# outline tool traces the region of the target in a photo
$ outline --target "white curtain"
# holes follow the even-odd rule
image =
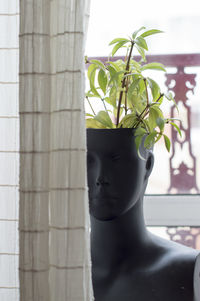
[[[20,69],[19,103],[20,125],[20,196],[19,219],[20,243],[20,260],[19,264],[20,276],[20,301],[87,301],[92,300],[92,293],[90,271],[89,238],[89,223],[86,178],[86,152],[84,110],[84,50],[89,3],[87,0],[20,0]]]
[[[19,146],[18,125],[19,121],[18,110],[18,38],[19,10],[18,0],[0,0],[0,301],[15,301],[19,299],[18,263],[18,255],[19,251],[18,246],[18,167],[19,157],[18,152]]]

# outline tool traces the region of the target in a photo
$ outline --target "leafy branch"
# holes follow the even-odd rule
[[[86,126],[94,128],[131,128],[135,129],[135,138],[137,149],[144,138],[145,147],[150,148],[162,138],[168,151],[170,150],[170,141],[168,137],[165,133],[165,128],[168,124],[175,129],[180,136],[181,132],[176,120],[169,118],[165,118],[161,106],[163,102],[171,101],[178,110],[178,108],[174,99],[172,93],[162,93],[159,84],[152,78],[144,76],[145,70],[154,70],[166,72],[164,64],[156,62],[146,63],[146,52],[148,49],[146,38],[155,34],[161,33],[162,31],[155,29],[145,31],[145,27],[142,27],[137,30],[128,38],[117,38],[111,41],[109,45],[113,47],[110,55],[114,56],[120,49],[125,49],[125,56],[124,60],[108,61],[105,63],[95,59],[89,61],[86,56],[86,62],[89,66],[87,72],[90,88],[86,95],[87,102],[92,114],[86,114]],[[98,98],[102,102],[104,110],[100,111],[96,114],[93,108]],[[142,58],[139,62],[134,60],[133,53],[134,48]]]
[[[120,115],[120,111],[122,99],[123,93],[123,88],[125,88],[126,84],[126,77],[125,77],[129,70],[130,60],[132,55],[133,47],[135,43],[134,41],[131,41],[131,46],[130,51],[128,57],[127,63],[126,65],[126,69],[125,69],[126,71],[124,75],[125,75],[122,82],[122,89],[120,93],[119,99],[117,113],[117,117],[116,124],[118,127]]]

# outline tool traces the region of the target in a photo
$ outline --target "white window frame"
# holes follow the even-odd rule
[[[191,226],[200,227],[200,195],[188,194],[190,195],[145,195],[144,200],[144,213],[145,221],[147,226]]]

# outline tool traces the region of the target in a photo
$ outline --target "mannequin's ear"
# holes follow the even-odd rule
[[[148,178],[150,175],[154,165],[154,155],[152,151],[150,150],[149,149],[148,154],[146,162],[146,169],[145,180],[148,179]]]

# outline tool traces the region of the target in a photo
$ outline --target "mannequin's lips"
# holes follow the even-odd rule
[[[108,193],[101,191],[103,192],[101,192],[94,194],[90,194],[90,197],[93,199],[116,199],[120,198],[116,195],[106,194]]]
[[[117,196],[105,195],[97,195],[99,196],[92,197],[90,198],[92,202],[93,203],[95,204],[106,205],[115,203],[119,198]]]

